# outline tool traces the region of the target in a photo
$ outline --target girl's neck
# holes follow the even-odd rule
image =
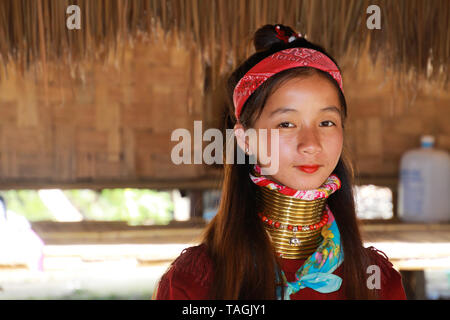
[[[256,164],[250,172],[250,178],[256,186],[256,200],[258,213],[271,239],[276,252],[282,257],[288,259],[305,259],[315,252],[323,239],[321,232],[323,226],[327,224],[329,208],[326,204],[327,198],[341,187],[341,182],[336,174],[332,173],[327,179],[319,188],[310,190],[297,190],[279,184],[261,174],[261,168]]]
[[[325,206],[326,198],[321,198],[314,200],[304,200],[281,194],[274,190],[258,186],[257,191],[257,211],[264,223],[264,227],[268,233],[276,252],[283,258],[290,259],[305,259],[314,253],[324,238],[321,235],[321,228],[308,228],[307,231],[305,226],[313,226],[320,223],[323,217],[323,213]]]
[[[296,190],[283,185],[265,176],[261,175],[261,168],[256,164],[250,172],[250,178],[256,186],[256,206],[257,212],[267,232],[278,255],[287,259],[305,259],[315,252],[323,239],[321,232],[328,218],[328,214],[325,214],[326,210],[326,201],[329,196],[341,187],[341,182],[335,174],[331,174],[327,179],[319,188],[310,190]]]

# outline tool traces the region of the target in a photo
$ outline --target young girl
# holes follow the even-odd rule
[[[162,277],[154,294],[155,299],[406,299],[400,276],[384,254],[372,247],[364,248],[358,227],[352,190],[352,171],[343,151],[344,128],[347,112],[340,69],[332,57],[322,48],[309,42],[288,27],[281,25],[265,25],[254,34],[255,53],[236,69],[229,79],[230,108],[226,128],[234,128],[236,145],[247,153],[245,165],[237,163],[237,148],[234,153],[233,164],[224,164],[224,179],[221,200],[217,214],[208,226],[200,245],[185,249]],[[269,137],[275,128],[278,133],[278,148],[272,153],[269,139],[257,138],[265,144],[251,143],[245,133],[249,129],[266,129]],[[270,174],[263,174],[276,158],[278,170]],[[271,158],[267,164],[260,161],[264,151]]]

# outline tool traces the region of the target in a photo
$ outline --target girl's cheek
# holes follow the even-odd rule
[[[278,163],[283,165],[280,167],[285,167],[285,165],[289,165],[297,156],[296,155],[296,146],[289,139],[288,141],[280,139],[279,144],[278,152],[274,156],[278,156]]]
[[[255,145],[259,153],[265,152],[266,155],[271,155],[272,152],[280,153],[277,147],[281,144],[281,139],[278,134],[273,134],[270,129],[266,129],[264,130],[258,130],[257,139],[257,145]]]
[[[277,161],[274,163],[283,163],[289,160],[291,153],[295,151],[295,146],[292,145],[292,139],[285,139],[287,138],[276,134],[272,136],[267,133],[267,136],[263,135],[258,135],[258,157],[257,159],[260,164],[265,159],[270,158],[270,163],[276,160],[273,158],[277,157]]]
[[[332,151],[335,156],[338,157],[341,155],[343,147],[343,140],[342,138],[338,138],[333,140],[330,139],[327,147],[328,149],[328,150]]]

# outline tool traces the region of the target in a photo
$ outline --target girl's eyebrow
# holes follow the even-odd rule
[[[271,112],[269,116],[270,117],[271,117],[278,113],[283,114],[289,112],[297,112],[297,109],[292,108],[288,107],[283,107],[281,108],[280,108]],[[320,110],[321,112],[325,112],[329,111],[339,113],[337,114],[341,115],[341,113],[340,109],[335,106],[328,106],[321,109]]]
[[[335,106],[328,106],[326,107],[321,109],[320,111],[323,112],[330,111],[338,113],[340,116],[341,114],[341,110]]]
[[[280,108],[271,112],[269,116],[270,117],[271,117],[276,114],[279,113],[281,114],[289,112],[297,112],[297,110],[292,108],[287,107],[284,107]]]

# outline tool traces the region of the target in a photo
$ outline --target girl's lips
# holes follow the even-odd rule
[[[298,169],[304,172],[309,173],[313,173],[318,170],[319,166],[320,165],[316,165],[314,166],[297,166]]]

